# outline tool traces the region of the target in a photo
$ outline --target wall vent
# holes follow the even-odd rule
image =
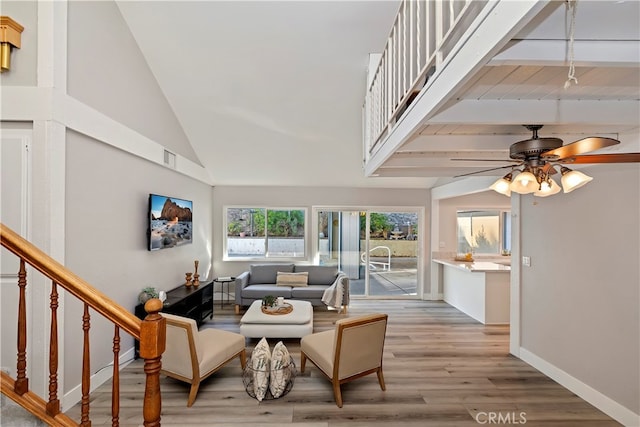
[[[169,167],[175,169],[176,165],[176,155],[173,153],[165,149],[164,152],[164,164]]]

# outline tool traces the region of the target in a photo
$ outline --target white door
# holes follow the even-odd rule
[[[29,151],[31,140],[31,130],[3,130],[0,140],[0,161],[1,165],[0,186],[0,222],[26,238],[29,238],[29,200],[30,191],[29,180],[30,162]],[[8,370],[11,376],[15,378],[16,374],[17,311],[18,293],[17,281],[19,266],[19,259],[7,250],[0,248],[0,321],[3,346],[0,355],[0,364],[3,370]]]

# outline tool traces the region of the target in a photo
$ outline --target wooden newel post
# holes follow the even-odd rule
[[[143,408],[144,426],[160,426],[161,403],[160,382],[161,356],[165,350],[166,344],[166,321],[159,313],[164,304],[158,299],[151,299],[145,303],[144,307],[147,313],[146,318],[142,321],[140,339],[140,348],[139,353],[141,357],[145,359],[144,369],[146,376],[146,382]]]

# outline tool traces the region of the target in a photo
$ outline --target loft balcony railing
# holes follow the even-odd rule
[[[157,313],[162,309],[162,302],[154,298],[145,304],[148,314],[143,321],[96,289],[0,222],[0,238],[2,246],[18,257],[19,263],[17,274],[17,301],[2,300],[3,306],[16,305],[18,309],[16,322],[17,342],[16,378],[11,377],[6,371],[1,373],[1,392],[50,426],[91,426],[90,409],[90,347],[89,336],[92,312],[99,314],[114,325],[113,345],[112,410],[111,426],[119,426],[119,376],[120,330],[124,331],[140,341],[140,355],[144,360],[144,370],[146,377],[143,405],[140,412],[146,426],[160,426],[161,397],[160,382],[161,356],[165,348],[165,319]],[[58,362],[59,355],[58,332],[58,310],[59,287],[84,304],[83,314],[78,322],[83,332],[81,340],[82,347],[81,414],[79,420],[75,420],[62,413],[58,396]],[[29,379],[27,375],[27,330],[34,329],[34,325],[27,325],[27,264],[50,280],[50,327],[48,347],[48,396],[40,396],[29,388]],[[10,343],[2,337],[3,347]],[[1,286],[9,286],[8,279]]]
[[[376,68],[370,80],[365,99],[364,152],[365,163],[377,151],[392,130],[395,124],[418,94],[426,85],[439,68],[450,56],[455,54],[455,47],[481,12],[489,2],[484,0],[403,0]]]

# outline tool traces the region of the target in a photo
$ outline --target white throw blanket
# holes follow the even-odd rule
[[[336,279],[332,285],[323,292],[322,302],[331,307],[340,308],[342,307],[345,296],[345,292],[343,279],[348,277],[343,273],[339,273]]]

